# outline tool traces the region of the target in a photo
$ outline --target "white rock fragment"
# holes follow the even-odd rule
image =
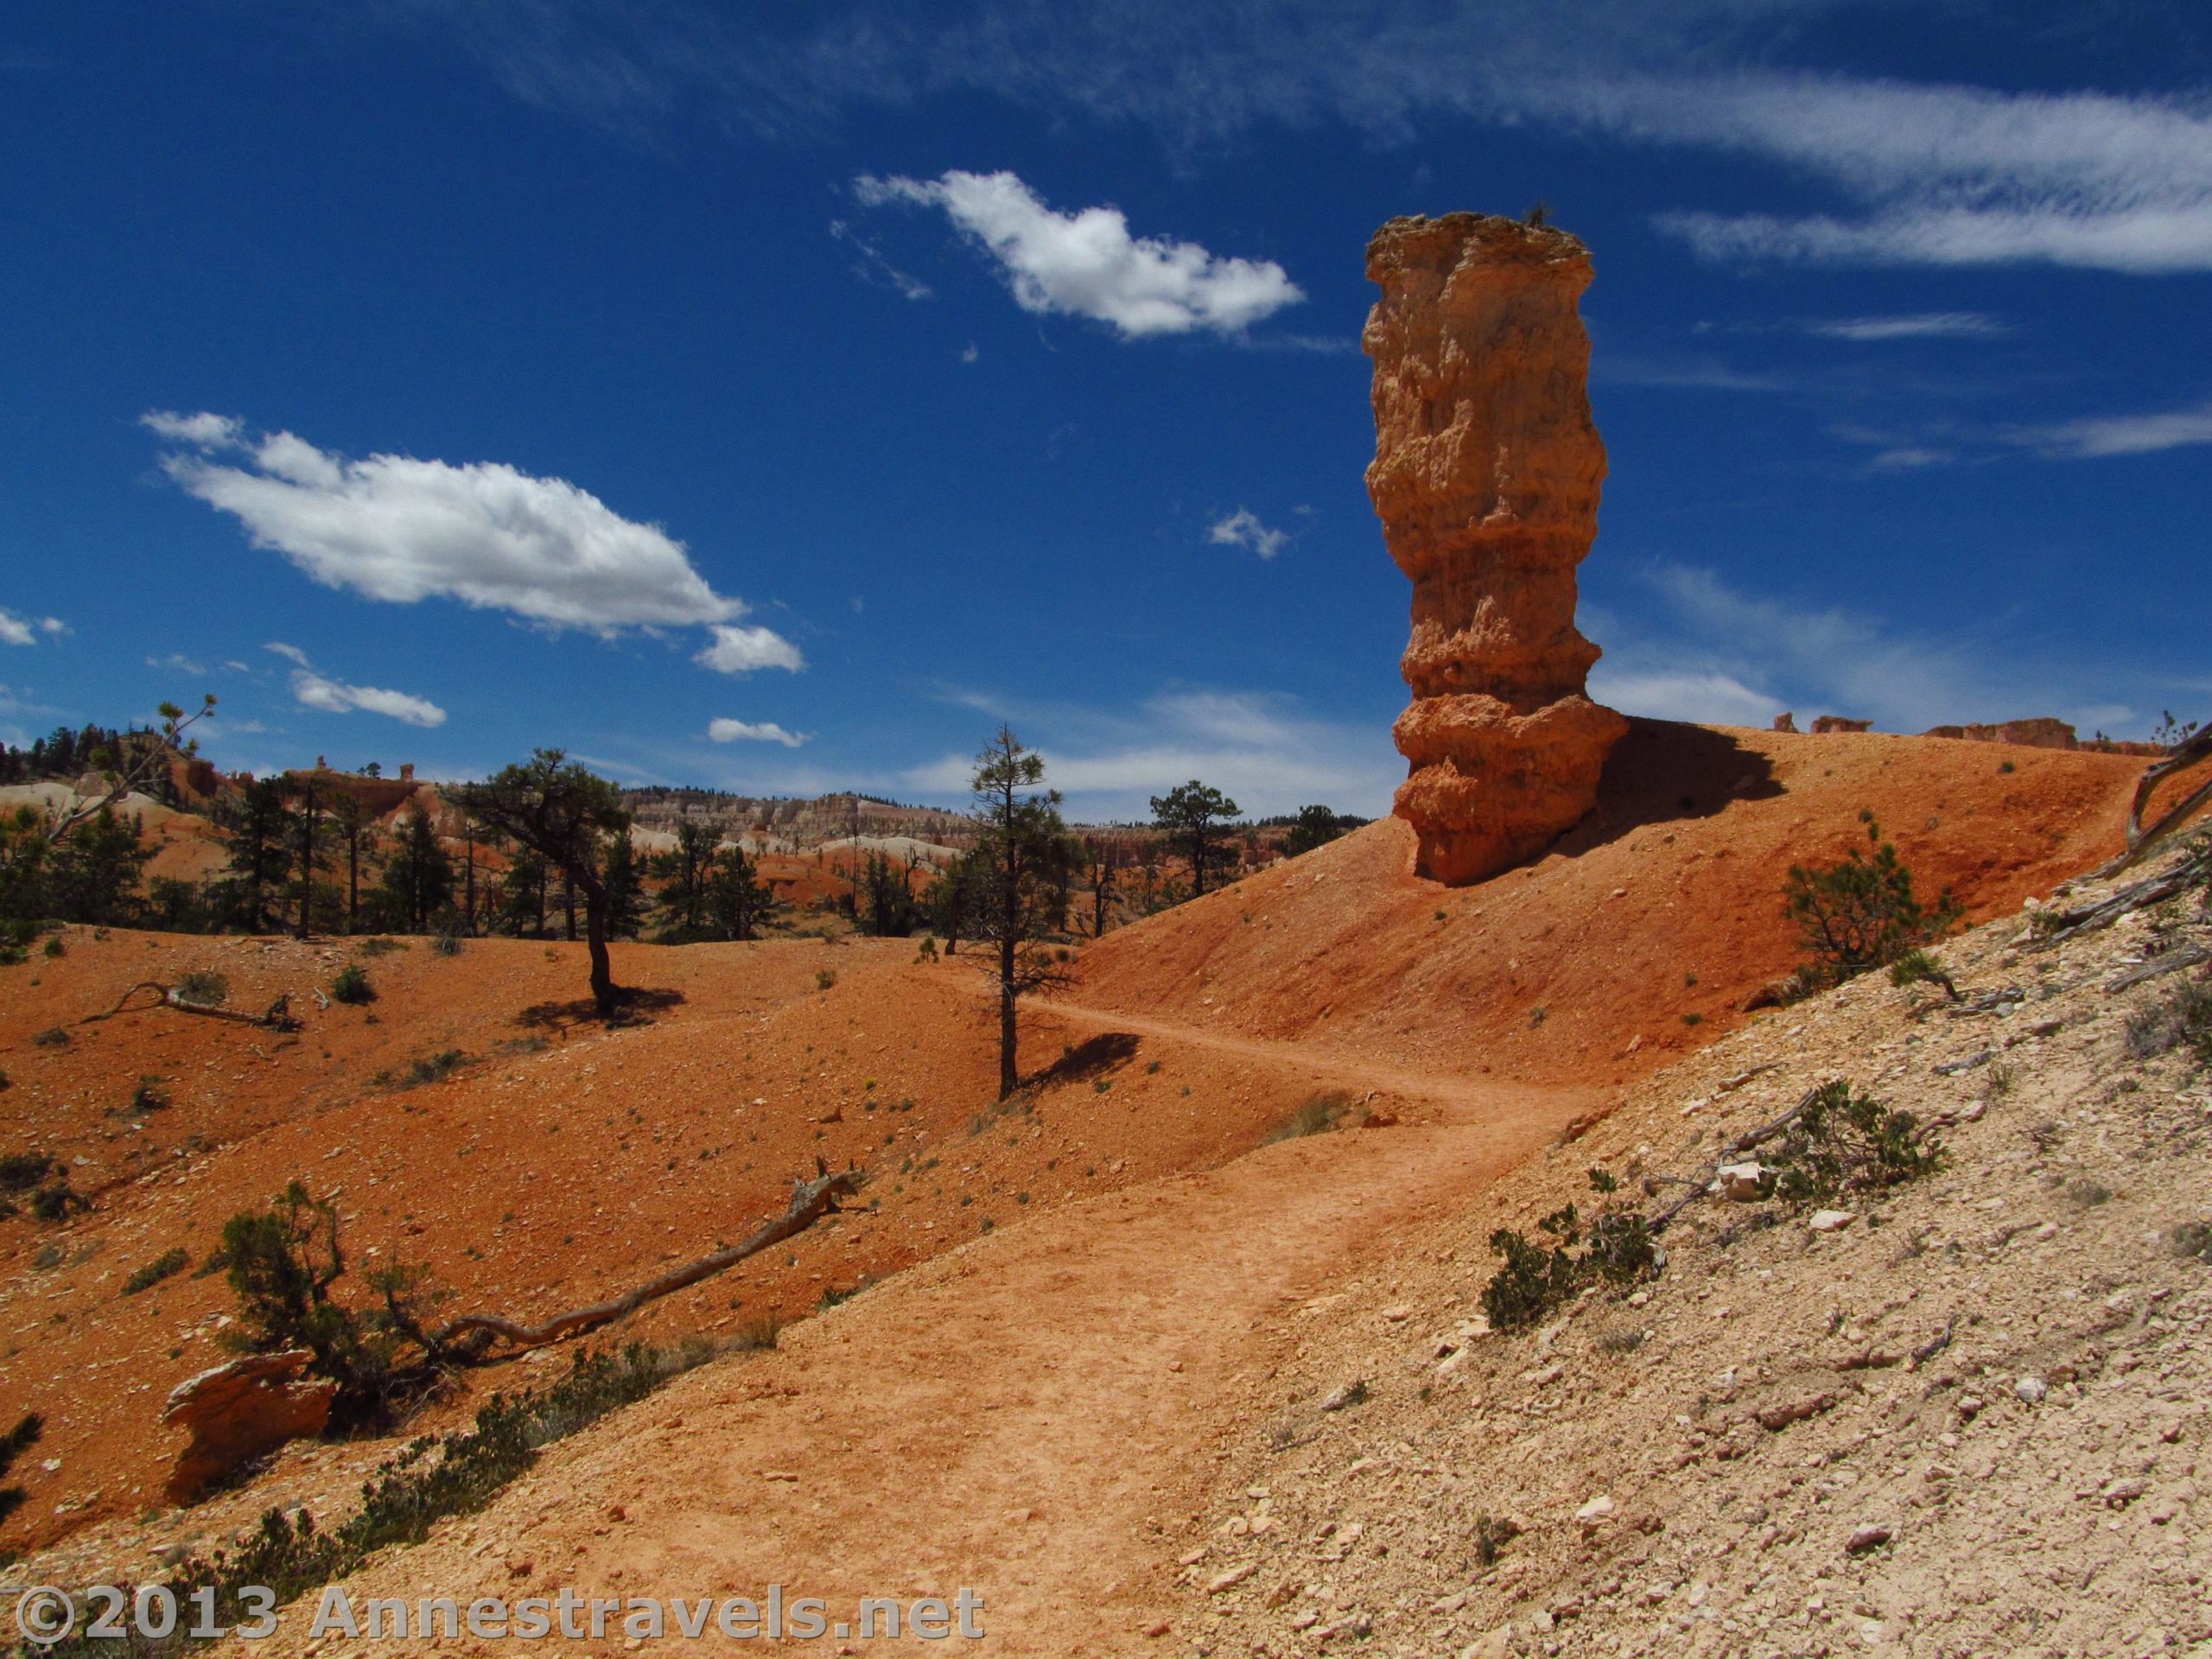
[[[1847,1227],[1856,1219],[1855,1213],[1834,1210],[1823,1209],[1815,1212],[1808,1220],[1808,1228],[1815,1233],[1834,1233]]]
[[[1719,1196],[1739,1201],[1755,1201],[1761,1198],[1763,1179],[1766,1173],[1763,1165],[1756,1161],[1720,1166],[1710,1190]]]

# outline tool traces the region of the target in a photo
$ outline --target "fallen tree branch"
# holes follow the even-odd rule
[[[1690,1192],[1661,1211],[1647,1224],[1649,1232],[1658,1234],[1686,1207],[1707,1192],[1721,1166],[1782,1134],[1792,1125],[1811,1104],[1825,1085],[1809,1087],[1788,1110],[1773,1121],[1742,1134],[1725,1144],[1702,1175],[1696,1179]]]
[[[429,1333],[427,1344],[434,1354],[444,1354],[458,1339],[474,1335],[512,1343],[518,1351],[529,1350],[597,1328],[625,1316],[644,1305],[714,1276],[750,1256],[805,1230],[823,1216],[838,1211],[837,1198],[856,1194],[860,1177],[853,1171],[830,1173],[817,1156],[817,1178],[795,1184],[787,1210],[740,1243],[667,1272],[620,1296],[562,1313],[532,1326],[498,1314],[480,1313],[462,1316]]]
[[[2186,891],[2206,875],[2207,859],[2191,857],[2166,873],[2135,882],[2096,904],[2077,910],[2059,912],[2051,917],[2054,931],[2035,942],[2036,948],[2048,949],[2084,933],[2107,927],[2126,915]]]
[[[2173,952],[2131,969],[2108,983],[2104,988],[2107,995],[2113,995],[2135,985],[2212,959],[2212,946],[2197,945]]]
[[[127,989],[112,1009],[85,1017],[79,1024],[97,1023],[126,1012],[131,998],[142,991],[150,989],[159,994],[159,1001],[148,1007],[165,1007],[181,1013],[226,1020],[284,1033],[298,1031],[301,1022],[289,1013],[289,994],[281,995],[262,1015],[194,1001],[184,998],[176,988],[157,982],[139,982]]]

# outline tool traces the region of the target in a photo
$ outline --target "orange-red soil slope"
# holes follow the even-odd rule
[[[34,1408],[48,1418],[48,1439],[16,1473],[31,1496],[0,1540],[17,1550],[81,1533],[86,1563],[127,1560],[179,1437],[156,1421],[174,1383],[216,1360],[229,1298],[220,1277],[183,1274],[124,1296],[128,1274],[175,1247],[203,1264],[226,1218],[299,1179],[339,1204],[353,1260],[424,1262],[456,1289],[455,1306],[537,1318],[612,1294],[750,1230],[819,1156],[867,1171],[864,1207],[640,1313],[613,1338],[736,1332],[1037,1215],[1244,1154],[1317,1091],[1357,1093],[1414,1135],[1473,1130],[1472,1169],[1608,1103],[1611,1084],[1736,1022],[1746,993],[1793,960],[1777,892],[1790,861],[1839,853],[1872,808],[1929,887],[1954,882],[1978,915],[2009,907],[2108,854],[2141,760],[1917,738],[1775,736],[1639,722],[1614,754],[1596,817],[1536,866],[1458,892],[1414,879],[1403,827],[1385,823],[1090,946],[1065,996],[1024,1013],[1026,1101],[999,1109],[988,1005],[969,958],[921,960],[907,941],[618,948],[618,976],[659,992],[648,1024],[613,1031],[577,1018],[582,947],[476,940],[452,958],[415,947],[362,958],[380,996],[369,1008],[315,1003],[354,946],[71,931],[62,956],[0,969],[0,1149],[60,1156],[95,1208],[60,1226],[0,1220],[0,1421]],[[293,1037],[155,1008],[86,1023],[142,980],[171,982],[193,968],[225,973],[232,1006],[257,1009],[284,991],[305,1027]],[[542,1372],[495,1367],[475,1387],[511,1387]],[[133,1111],[139,1079],[155,1077],[167,1107]],[[323,1474],[290,1490],[329,1510]]]

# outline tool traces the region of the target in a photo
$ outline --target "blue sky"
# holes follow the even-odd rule
[[[1719,0],[1351,3],[745,7],[657,0],[367,0],[343,8],[200,0],[117,10],[22,0],[0,13],[0,737],[219,694],[207,750],[226,766],[414,760],[433,775],[472,774],[556,742],[625,779],[957,800],[965,761],[1001,716],[1046,751],[1077,812],[1141,814],[1145,796],[1196,772],[1262,812],[1313,801],[1386,810],[1408,595],[1369,511],[1365,239],[1395,213],[1548,208],[1594,250],[1592,399],[1611,460],[1597,547],[1583,569],[1584,629],[1606,650],[1592,691],[1631,712],[1764,723],[1778,709],[1870,715],[1885,730],[2048,713],[2127,736],[2212,704],[2204,575],[2212,391],[2212,21],[2201,4]]]

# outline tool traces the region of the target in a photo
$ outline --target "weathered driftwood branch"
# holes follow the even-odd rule
[[[2212,800],[2212,779],[2206,782],[2160,817],[2147,830],[2142,826],[2141,816],[2158,786],[2169,778],[2212,756],[2212,726],[2208,726],[2176,747],[2166,758],[2147,768],[2139,780],[2123,827],[2127,850],[2095,873],[2101,877],[2115,874],[2138,862],[2201,806]]]
[[[86,1017],[79,1023],[93,1023],[111,1019],[125,1011],[130,999],[143,990],[152,989],[159,994],[160,1001],[151,1007],[163,1006],[186,1014],[226,1020],[281,1032],[299,1030],[300,1021],[289,1012],[289,994],[282,995],[260,1015],[191,1001],[182,996],[177,988],[158,982],[140,982],[127,989],[112,1009]]]
[[[2162,874],[2137,881],[2094,905],[2055,914],[2052,931],[2035,943],[2040,948],[2050,948],[2078,936],[2106,927],[2130,913],[2181,893],[2205,877],[2205,861],[2191,859]]]
[[[1656,1235],[1684,1209],[1707,1193],[1721,1166],[1775,1138],[1792,1126],[1810,1105],[1826,1084],[1808,1088],[1788,1110],[1772,1121],[1741,1134],[1724,1145],[1701,1176],[1696,1178],[1689,1191],[1649,1221],[1648,1230]]]
[[[752,1255],[802,1231],[825,1215],[837,1211],[837,1198],[855,1195],[860,1181],[855,1171],[830,1173],[817,1157],[817,1178],[795,1184],[788,1208],[741,1242],[665,1273],[620,1296],[564,1313],[531,1326],[498,1314],[480,1313],[463,1316],[429,1333],[429,1345],[437,1351],[473,1335],[508,1341],[519,1350],[532,1349],[602,1326],[651,1302],[715,1275]]]
[[[2144,982],[2189,968],[2212,959],[2212,947],[2199,945],[2183,949],[2133,968],[2105,986],[2106,995],[2113,995]]]

